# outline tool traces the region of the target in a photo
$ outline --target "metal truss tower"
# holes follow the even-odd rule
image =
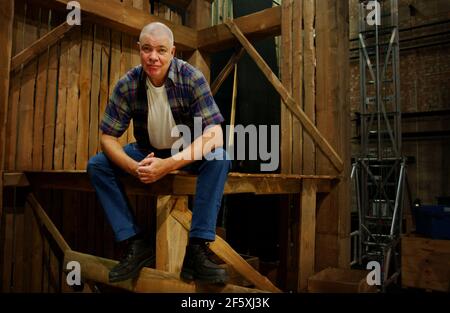
[[[399,244],[402,227],[402,212],[406,171],[406,163],[401,151],[401,119],[399,65],[398,0],[360,1],[359,6],[360,83],[361,97],[359,119],[359,126],[361,149],[353,165],[352,175],[355,185],[359,222],[357,250],[357,263],[364,265],[371,261],[377,261],[381,266],[381,287],[383,291],[392,282],[397,279],[400,272]]]

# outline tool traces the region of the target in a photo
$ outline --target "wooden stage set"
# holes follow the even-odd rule
[[[137,280],[118,283],[113,286],[136,292],[259,292],[306,291],[308,277],[329,266],[348,268],[350,253],[350,112],[348,97],[348,5],[346,1],[322,0],[285,0],[279,5],[237,18],[224,20],[217,25],[211,25],[211,0],[163,0],[155,2],[150,9],[149,1],[125,0],[79,0],[82,11],[82,26],[69,25],[65,19],[68,0],[5,0],[0,8],[1,46],[0,77],[5,77],[0,86],[0,162],[0,198],[15,196],[16,188],[27,190],[25,209],[20,213],[0,205],[0,215],[2,223],[1,262],[3,291],[71,291],[66,285],[44,288],[52,281],[65,281],[67,261],[78,261],[81,265],[85,291],[93,291],[91,282],[108,284],[108,271],[117,261],[73,250],[48,215],[48,209],[39,200],[39,193],[46,190],[64,190],[93,193],[85,170],[89,158],[100,151],[98,126],[110,94],[118,79],[131,67],[139,63],[139,54],[135,46],[140,31],[144,25],[156,21],[166,23],[173,31],[177,49],[183,58],[201,70],[207,79],[211,79],[210,64],[211,54],[234,47],[234,53],[210,86],[214,95],[245,54],[250,57],[280,96],[281,116],[280,174],[254,174],[230,173],[224,194],[286,195],[286,203],[278,211],[283,222],[282,249],[285,280],[281,287],[258,272],[224,240],[217,236],[211,248],[233,273],[248,282],[245,287],[231,283],[225,286],[206,286],[184,283],[178,278],[191,220],[187,198],[194,194],[196,177],[182,172],[172,173],[152,185],[143,185],[132,177],[124,180],[128,195],[152,195],[156,197],[156,269],[144,268]],[[275,74],[255,47],[253,42],[268,37],[277,37],[280,51],[280,75]],[[123,145],[134,141],[132,125],[119,140]],[[48,275],[33,276],[31,268],[39,263]],[[234,95],[230,121],[234,123],[236,100]],[[23,239],[30,235],[35,239],[29,242]],[[19,247],[13,238],[22,238]],[[70,230],[74,234],[82,228]]]

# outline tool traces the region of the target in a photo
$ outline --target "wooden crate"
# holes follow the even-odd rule
[[[378,290],[376,286],[369,286],[366,281],[366,277],[369,272],[362,270],[356,270],[333,268],[329,267],[317,273],[308,279],[308,292],[317,293],[372,293]]]
[[[450,292],[450,240],[437,240],[416,236],[403,236],[401,240],[402,270],[401,268],[402,287],[413,287],[446,292]]]

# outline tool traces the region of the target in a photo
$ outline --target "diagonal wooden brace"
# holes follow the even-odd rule
[[[283,101],[286,105],[298,119],[302,125],[304,129],[311,137],[325,155],[328,158],[339,173],[343,172],[343,162],[341,158],[308,117],[302,109],[298,108],[294,99],[279,80],[264,60],[249,41],[248,41],[240,30],[233,21],[229,20],[224,23],[230,30],[231,32],[238,40],[252,58],[269,81],[280,95]]]
[[[48,33],[37,40],[31,45],[22,51],[12,58],[11,63],[10,71],[12,72],[20,68],[21,64],[26,65],[28,62],[54,44],[63,37],[65,36],[68,31],[72,29],[73,26],[68,24],[66,21],[61,24],[52,30]]]

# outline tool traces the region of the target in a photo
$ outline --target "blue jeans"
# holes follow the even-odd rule
[[[224,187],[231,164],[223,148],[218,148],[211,154],[222,155],[222,160],[218,159],[209,160],[203,159],[190,164],[182,169],[198,175],[195,198],[194,198],[192,222],[189,237],[203,238],[211,241],[215,239],[215,232],[217,217],[220,208]],[[112,227],[116,240],[123,241],[139,233],[140,230],[134,219],[129,202],[119,177],[129,175],[108,159],[102,151],[88,161],[87,171],[98,198]],[[142,161],[151,151],[141,150],[135,142],[124,146],[125,153],[136,161]],[[156,157],[165,158],[170,156],[170,150],[154,150]]]

